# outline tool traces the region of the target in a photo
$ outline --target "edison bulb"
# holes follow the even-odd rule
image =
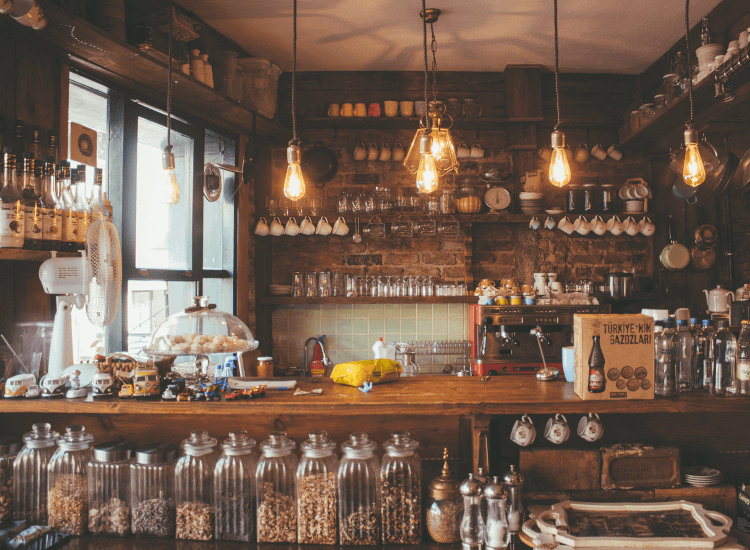
[[[549,181],[555,186],[562,187],[568,184],[571,179],[571,173],[566,152],[564,148],[557,148],[553,150],[549,170]]]
[[[427,194],[431,193],[437,189],[438,185],[437,171],[434,157],[429,153],[422,156],[417,173],[416,183],[418,193],[423,193]]]
[[[179,186],[175,172],[175,158],[172,152],[172,146],[168,145],[165,149],[163,155],[163,167],[165,172],[162,176],[162,181],[159,195],[161,201],[169,206],[173,206],[179,203],[180,195]]]
[[[440,134],[440,129],[433,129],[432,134],[432,141],[431,152],[434,159],[438,160],[442,159],[445,153],[445,148],[446,144],[444,139]]]
[[[305,183],[300,164],[301,158],[301,152],[299,146],[295,145],[290,145],[287,150],[288,165],[283,190],[285,197],[291,200],[296,201],[304,197],[306,190]]]
[[[685,183],[692,187],[696,187],[702,184],[706,178],[704,164],[700,155],[697,143],[693,143],[686,146],[685,157],[683,168],[683,178]]]

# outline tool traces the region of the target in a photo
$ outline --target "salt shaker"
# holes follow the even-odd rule
[[[520,532],[523,521],[523,510],[521,498],[521,491],[524,480],[523,475],[517,471],[515,465],[510,465],[510,472],[505,475],[504,482],[508,490],[508,507],[507,516],[510,534]]]
[[[496,550],[507,547],[510,541],[510,536],[509,525],[506,516],[506,501],[508,492],[504,484],[502,484],[496,475],[489,484],[486,485],[483,492],[487,505],[487,512],[485,545],[487,550]]]
[[[464,500],[464,511],[460,529],[463,550],[481,550],[483,544],[485,540],[485,526],[481,511],[482,487],[480,483],[474,478],[474,474],[470,473],[468,479],[463,482],[459,488]]]

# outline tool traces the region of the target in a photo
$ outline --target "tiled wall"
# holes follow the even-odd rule
[[[467,340],[467,324],[468,306],[463,304],[353,305],[324,304],[320,305],[302,305],[278,306],[273,313],[273,329],[274,341],[286,361],[295,366],[301,366],[303,362],[303,346],[308,337],[324,334],[327,353],[334,363],[373,358],[372,346],[380,336],[387,343],[393,342]],[[445,364],[457,364],[457,357],[436,356],[418,356],[421,372],[439,372]]]

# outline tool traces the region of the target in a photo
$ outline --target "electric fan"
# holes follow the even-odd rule
[[[55,253],[40,266],[39,276],[46,293],[59,295],[57,299],[57,312],[54,322],[49,359],[48,374],[52,377],[59,377],[65,368],[73,364],[72,307],[82,309],[85,305],[88,318],[94,324],[104,327],[112,323],[117,313],[121,294],[122,262],[119,240],[115,226],[106,219],[96,220],[90,227],[86,237],[85,252],[81,252],[81,257],[58,258]]]

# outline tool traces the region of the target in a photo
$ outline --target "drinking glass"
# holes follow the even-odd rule
[[[319,290],[318,295],[320,297],[331,297],[331,271],[321,271],[318,275]]]
[[[375,195],[369,194],[364,196],[364,210],[369,213],[371,213],[375,211],[376,206]]]
[[[409,287],[408,278],[407,276],[403,276],[401,280],[401,286],[400,295],[405,297],[409,295]]]
[[[344,275],[342,272],[331,272],[331,288],[333,296],[344,296],[346,291]]]
[[[413,276],[409,278],[409,296],[418,297],[420,294],[420,289],[419,284],[418,277]]]
[[[421,291],[421,295],[425,297],[430,296],[431,296],[432,292],[431,291],[431,280],[428,288],[428,279],[431,279],[430,278],[426,276],[421,276],[420,279]]]
[[[390,276],[386,276],[386,281],[385,286],[386,292],[386,296],[391,297],[394,295],[393,292],[393,288],[391,280],[392,277],[389,275]]]
[[[374,297],[378,297],[378,290],[379,292],[378,285],[379,287],[378,278],[375,276],[370,276],[369,279],[369,288],[370,296]]]
[[[310,215],[314,216],[318,216],[322,208],[322,197],[310,197],[308,200],[308,207]]]
[[[392,296],[397,297],[403,296],[402,291],[402,279],[400,276],[396,276],[393,280],[392,292]]]
[[[385,278],[386,277],[382,276],[377,278],[378,290],[378,296],[382,297],[386,297],[388,296]]]
[[[266,207],[268,211],[269,216],[273,217],[278,215],[277,212],[279,206],[277,197],[268,196],[266,199]]]
[[[356,277],[357,289],[357,296],[368,296],[368,280],[366,276],[360,276]]]
[[[430,296],[430,297],[434,295],[433,279],[430,275],[427,278],[427,284],[426,289],[427,287],[427,292],[426,296]]]
[[[349,212],[349,197],[347,193],[342,192],[338,194],[337,207],[337,211],[340,213],[345,213]]]
[[[355,214],[361,213],[363,209],[364,197],[360,194],[350,196],[351,206],[351,212]]]
[[[305,295],[308,297],[316,297],[318,294],[318,273],[313,271],[313,272],[306,272]]]
[[[304,296],[304,280],[302,272],[293,272],[293,279],[292,292],[294,297],[300,297]]]
[[[306,214],[306,209],[307,203],[306,199],[303,198],[293,202],[292,209],[298,217],[304,218]]]
[[[358,294],[358,278],[356,275],[352,275],[346,274],[346,297],[356,297]]]
[[[470,119],[474,119],[482,116],[483,112],[482,105],[478,104],[475,98],[465,98],[463,101],[463,106],[464,114],[465,118]]]

